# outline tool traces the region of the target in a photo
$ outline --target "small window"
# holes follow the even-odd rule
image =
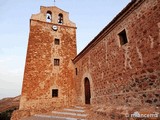
[[[58,16],[58,22],[59,24],[63,24],[63,14],[60,13]]]
[[[128,43],[126,32],[124,29],[123,31],[118,34],[120,38],[120,44],[123,45],[127,43]]]
[[[76,75],[78,75],[78,70],[79,69],[75,68]]]
[[[59,45],[60,44],[60,40],[56,38],[55,39],[55,45]]]
[[[58,97],[58,89],[52,89],[52,97]]]
[[[60,64],[60,59],[54,59],[54,66],[59,66]]]

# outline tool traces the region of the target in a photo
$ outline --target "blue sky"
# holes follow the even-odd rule
[[[28,42],[29,30],[29,20],[32,14],[39,13],[40,6],[50,6],[54,5],[54,0],[0,0],[0,99],[4,97],[10,97],[19,95],[21,92],[23,77],[24,67],[26,55],[26,51]],[[70,20],[76,23],[77,29],[77,48],[78,54],[106,25],[131,1],[132,0],[99,0],[95,1],[91,0],[56,0],[56,6],[70,13]]]

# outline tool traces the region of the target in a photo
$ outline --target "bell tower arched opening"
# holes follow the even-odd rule
[[[58,16],[58,22],[59,24],[63,24],[63,14],[61,12]]]
[[[46,22],[52,22],[52,12],[51,11],[47,11],[46,16]]]

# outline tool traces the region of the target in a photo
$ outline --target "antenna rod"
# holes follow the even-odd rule
[[[54,5],[55,7],[56,0],[54,0]]]

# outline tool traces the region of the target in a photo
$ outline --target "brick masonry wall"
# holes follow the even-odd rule
[[[142,4],[133,11],[123,19],[120,20],[112,30],[104,36],[102,36],[100,41],[80,58],[75,64],[79,74],[75,76],[76,82],[77,102],[83,104],[85,103],[84,88],[84,81],[85,77],[89,78],[91,86],[91,104],[96,105],[116,105],[139,106],[160,106],[160,11],[160,0],[145,0]],[[127,44],[121,46],[118,34],[125,28],[128,40]]]
[[[74,98],[73,94],[75,93],[74,88],[74,83],[73,79],[74,73],[74,68],[73,64],[71,60],[76,56],[76,28],[71,26],[59,25],[57,25],[59,30],[55,31],[52,30],[53,23],[47,23],[42,21],[32,20],[31,19],[31,24],[29,38],[28,48],[27,53],[26,64],[25,68],[23,84],[22,95],[20,103],[20,109],[25,110],[29,109],[30,110],[40,110],[44,109],[48,110],[53,109],[56,107],[68,106],[74,103]],[[52,98],[52,89],[58,89],[58,97]],[[56,58],[60,59],[60,66],[54,66],[54,59]],[[56,38],[60,39],[60,45],[55,45],[54,40]]]

